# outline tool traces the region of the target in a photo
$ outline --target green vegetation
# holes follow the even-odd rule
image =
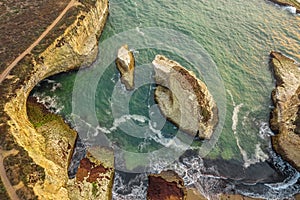
[[[92,195],[95,196],[97,195],[98,191],[98,187],[99,187],[97,183],[95,182],[93,182],[92,185]]]
[[[33,124],[35,128],[40,127],[44,125],[49,122],[56,120],[62,120],[60,116],[57,115],[46,110],[46,109],[43,105],[38,103],[33,100],[35,99],[31,97],[28,99],[27,106],[27,112],[29,119],[29,121]]]

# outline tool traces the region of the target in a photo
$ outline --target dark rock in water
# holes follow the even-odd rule
[[[125,86],[127,90],[133,90],[134,88],[134,78],[135,60],[132,52],[128,50],[128,46],[127,45],[123,45],[118,51],[116,62],[117,67],[121,74],[121,81]]]
[[[278,134],[272,137],[272,144],[275,151],[282,156],[282,158],[290,163],[294,167],[300,172],[300,134],[299,136],[300,125],[300,68],[299,70],[300,65],[293,60],[277,52],[271,52],[270,57],[270,66],[272,67],[276,81],[276,87],[272,93],[272,99],[275,106],[271,114],[270,123],[271,129]]]
[[[247,183],[255,183],[259,182],[264,183],[280,182],[284,180],[284,177],[274,169],[271,165],[266,162],[262,162],[251,165],[248,168],[244,168],[242,163],[236,160],[211,159],[204,158],[204,166],[208,170],[202,173],[208,173],[214,175],[219,176],[230,179],[240,182]],[[208,171],[213,167],[214,171]]]
[[[175,124],[182,130],[193,136],[199,135],[198,136],[203,139],[209,139],[211,136],[218,121],[218,110],[215,102],[206,85],[195,76],[193,72],[187,70],[178,63],[161,55],[157,55],[153,61],[155,73],[155,80],[158,85],[155,91],[155,99],[165,117]]]
[[[179,177],[174,171],[168,170],[169,171],[164,171],[159,174],[153,174],[149,175],[149,184],[147,194],[147,199],[150,200],[184,200],[186,199],[187,191],[184,185],[183,179]]]

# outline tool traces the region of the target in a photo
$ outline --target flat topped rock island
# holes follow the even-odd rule
[[[152,63],[153,63],[155,72],[155,80],[158,86],[155,91],[155,99],[163,115],[169,120],[178,126],[180,129],[193,136],[198,136],[202,139],[209,139],[211,136],[218,121],[218,110],[215,102],[212,96],[208,90],[205,84],[196,77],[193,72],[187,70],[178,63],[161,55],[157,55]]]

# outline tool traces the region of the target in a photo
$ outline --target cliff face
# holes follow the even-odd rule
[[[26,104],[27,98],[30,92],[37,83],[47,77],[55,74],[91,64],[96,58],[98,49],[97,47],[98,39],[105,24],[108,13],[108,0],[97,0],[95,1],[82,1],[75,7],[68,12],[65,17],[55,30],[49,33],[49,36],[42,41],[31,54],[26,56],[11,72],[9,77],[2,82],[1,89],[1,94],[3,97],[0,102],[1,110],[1,132],[6,135],[5,139],[13,135],[10,141],[13,147],[18,145],[25,149],[36,164],[44,168],[45,174],[45,180],[34,185],[34,192],[41,199],[69,199],[70,191],[65,187],[68,180],[67,169],[67,164],[71,153],[69,152],[74,146],[74,137],[68,142],[67,132],[51,131],[56,125],[50,123],[48,127],[42,127],[38,128],[33,126],[28,119],[27,115]],[[65,152],[65,156],[58,158],[59,155],[64,155]]]
[[[88,150],[86,158],[83,158],[80,162],[80,166],[78,169],[75,180],[70,180],[68,184],[69,186],[69,191],[72,191],[71,195],[71,199],[82,199],[86,200],[103,199],[112,199],[112,187],[113,189],[112,181],[114,178],[114,156],[113,149],[101,147],[93,147]],[[107,185],[107,188],[102,187]]]
[[[201,138],[209,139],[211,136],[218,121],[217,108],[216,103],[204,83],[196,78],[196,76],[191,72],[187,70],[178,63],[158,54],[153,62],[155,71],[155,79],[158,86],[155,91],[155,98],[162,112],[168,119],[174,123],[181,129],[194,136],[198,135]]]
[[[149,184],[147,194],[147,199],[150,200],[185,200],[187,195],[187,191],[184,185],[183,179],[179,177],[174,171],[168,170],[169,171],[164,171],[159,174],[155,174],[149,175],[149,181],[148,179]]]
[[[297,169],[300,171],[300,136],[299,132],[300,128],[300,82],[300,65],[295,63],[295,61],[277,52],[272,52],[270,56],[271,56],[270,65],[273,68],[276,81],[276,87],[272,93],[272,97],[275,107],[271,113],[270,124],[271,128],[276,134],[272,139],[272,143],[275,150],[280,155]]]

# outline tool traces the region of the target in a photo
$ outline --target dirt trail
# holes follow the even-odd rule
[[[15,200],[20,200],[16,193],[16,189],[12,186],[7,176],[6,171],[4,167],[4,166],[3,162],[5,157],[12,155],[16,155],[18,152],[18,151],[14,149],[9,151],[3,151],[1,148],[0,150],[0,174],[1,180],[6,190],[8,195],[9,195],[10,199]]]
[[[79,4],[76,0],[71,0],[69,3],[56,19],[52,22],[52,24],[48,26],[46,30],[42,33],[36,41],[35,41],[22,53],[6,68],[0,76],[0,85],[4,79],[8,76],[10,72],[20,60],[24,58],[24,56],[25,56],[31,52],[34,47],[38,45],[41,40],[51,31],[62,18],[70,8]]]
[[[34,47],[38,45],[41,40],[53,29],[66,13],[70,8],[79,4],[76,0],[71,0],[69,3],[56,19],[55,19],[39,37],[36,41],[35,41],[22,53],[6,68],[0,76],[0,85],[4,79],[8,76],[10,72],[17,64],[25,56],[31,52]],[[20,200],[17,194],[16,193],[16,189],[11,184],[7,176],[4,166],[3,162],[5,157],[12,155],[17,155],[18,151],[14,149],[10,151],[3,151],[0,146],[0,176],[4,186],[11,200]]]

